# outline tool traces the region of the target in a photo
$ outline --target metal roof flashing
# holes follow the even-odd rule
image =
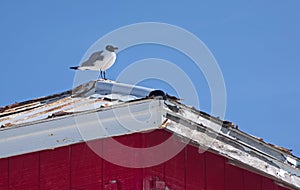
[[[64,146],[90,140],[128,134],[156,129],[168,130],[185,139],[189,139],[192,144],[201,147],[209,147],[209,151],[215,152],[228,158],[230,163],[242,165],[249,167],[280,182],[288,184],[294,188],[300,189],[300,159],[292,155],[290,151],[265,142],[241,131],[230,122],[225,121],[180,103],[176,97],[169,96],[160,90],[153,89],[110,81],[97,80],[85,83],[71,90],[57,94],[11,105],[0,108],[0,158]],[[131,124],[135,128],[130,130],[120,124],[114,114],[119,111],[126,122],[131,122]],[[138,125],[127,118],[132,115],[139,118],[151,118],[146,125]],[[102,123],[100,128],[94,127],[99,125],[99,117]],[[132,113],[127,113],[129,104]],[[86,136],[82,135],[81,130],[86,131]]]
[[[102,81],[98,81],[96,84],[95,89],[97,93],[102,94],[115,94],[130,95],[138,97],[148,97],[154,95],[159,95],[164,96],[164,92],[160,90],[152,89],[138,86],[128,85],[130,84],[114,83]]]

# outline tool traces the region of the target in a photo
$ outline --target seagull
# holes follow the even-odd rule
[[[70,69],[79,70],[93,70],[100,71],[100,77],[104,79],[106,79],[105,73],[106,75],[106,70],[110,68],[114,63],[116,59],[116,55],[115,51],[119,49],[118,48],[111,45],[107,45],[105,49],[105,50],[98,51],[93,53],[89,58],[89,59],[81,64],[81,66],[70,67]],[[102,76],[102,72],[104,76],[104,78]]]

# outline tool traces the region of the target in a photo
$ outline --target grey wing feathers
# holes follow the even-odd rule
[[[94,52],[89,58],[87,61],[83,62],[81,66],[94,66],[95,61],[100,60],[98,61],[103,61],[104,57],[103,55],[100,55],[104,52],[102,51],[97,51],[99,52]]]

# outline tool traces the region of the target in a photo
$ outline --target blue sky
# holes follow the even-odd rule
[[[69,66],[79,65],[81,59],[87,50],[96,40],[113,30],[126,25],[141,22],[163,22],[179,26],[191,32],[204,42],[214,55],[222,71],[227,91],[227,109],[225,118],[239,125],[240,129],[255,136],[262,137],[265,141],[293,149],[294,154],[300,157],[299,128],[298,118],[300,103],[300,77],[299,73],[300,69],[300,23],[300,0],[276,0],[196,1],[175,2],[174,0],[154,1],[38,1],[14,1],[2,0],[0,4],[0,22],[1,90],[0,106],[64,91],[73,87],[74,71],[69,70]],[[209,112],[210,108],[209,88],[203,76],[196,72],[189,60],[177,52],[164,47],[149,45],[130,48],[125,51],[120,52],[116,63],[107,73],[109,79],[115,79],[121,71],[134,61],[151,57],[162,58],[173,62],[185,70],[195,83],[199,84],[197,88],[200,100],[200,109]],[[171,86],[157,80],[147,81],[141,84],[151,87],[162,89],[173,94]]]

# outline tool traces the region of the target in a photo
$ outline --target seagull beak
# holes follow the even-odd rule
[[[115,47],[112,49],[117,50],[118,50],[118,47]]]

